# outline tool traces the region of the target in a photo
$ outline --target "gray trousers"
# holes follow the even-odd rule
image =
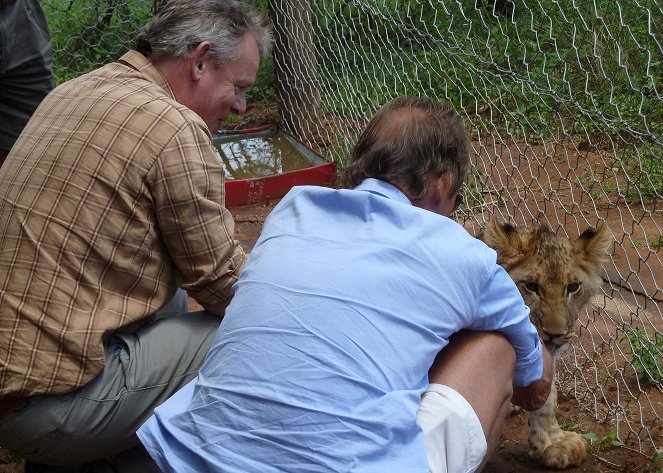
[[[216,334],[221,318],[205,312],[188,313],[188,300],[185,291],[179,291],[177,296],[159,312],[157,320],[133,333],[120,333],[113,335],[106,347],[106,361],[104,371],[91,382],[72,394],[33,398],[29,403],[0,418],[0,445],[20,457],[38,463],[54,465],[80,464],[109,456],[140,444],[135,433],[158,406],[196,375]]]

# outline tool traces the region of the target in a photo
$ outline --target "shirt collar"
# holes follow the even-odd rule
[[[130,50],[120,58],[118,62],[122,62],[135,69],[144,77],[148,80],[158,85],[173,99],[175,99],[174,94],[167,81],[150,60],[137,51],[133,50]]]
[[[373,178],[365,178],[354,190],[365,191],[405,203],[411,204],[411,203],[407,196],[394,186],[384,181]]]

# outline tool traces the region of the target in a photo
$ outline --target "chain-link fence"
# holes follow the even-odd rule
[[[604,291],[579,322],[579,339],[558,365],[561,390],[576,397],[580,406],[598,419],[613,423],[620,439],[643,453],[661,445],[663,434],[663,155],[662,151],[663,107],[661,98],[663,83],[662,9],[657,0],[423,0],[270,0],[269,5],[278,44],[267,82],[275,77],[283,126],[324,156],[343,165],[360,130],[380,105],[398,94],[425,95],[453,102],[472,132],[474,150],[472,175],[466,186],[466,203],[459,218],[474,233],[494,215],[517,224],[547,223],[557,232],[574,238],[587,227],[606,221],[615,240],[605,271]],[[131,43],[134,31],[159,5],[147,0],[43,0],[51,27],[58,80],[63,81],[118,57]]]

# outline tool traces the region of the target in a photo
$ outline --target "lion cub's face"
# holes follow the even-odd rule
[[[517,228],[508,224],[501,224],[493,219],[486,227],[482,238],[487,245],[496,250],[499,264],[506,270],[517,285],[531,313],[531,320],[537,328],[542,341],[557,348],[566,344],[575,336],[574,325],[580,313],[599,290],[602,283],[601,268],[607,250],[612,241],[606,226],[602,225],[596,230],[590,228],[573,241],[555,234],[545,225],[528,228]]]

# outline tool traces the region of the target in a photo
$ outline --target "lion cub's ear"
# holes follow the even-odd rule
[[[523,240],[517,228],[507,223],[501,223],[496,218],[492,218],[483,231],[481,238],[486,244],[497,252],[498,258],[498,264],[504,264],[523,254]]]
[[[579,261],[583,262],[595,269],[601,266],[606,259],[608,251],[613,242],[613,239],[606,224],[600,223],[595,230],[590,227],[581,234],[573,243],[574,251]]]

